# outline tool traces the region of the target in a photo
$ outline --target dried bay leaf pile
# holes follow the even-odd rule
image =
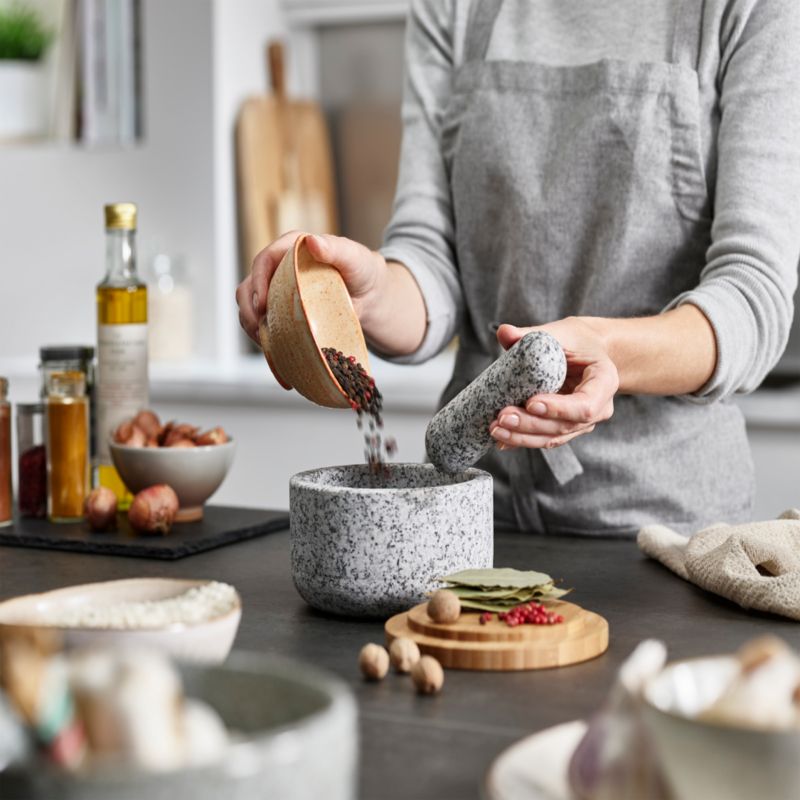
[[[570,590],[557,588],[553,579],[545,573],[534,571],[522,571],[510,568],[468,569],[439,579],[445,584],[445,588],[457,595],[463,608],[495,612],[505,612],[517,606],[534,600],[538,602],[557,599],[567,594]]]

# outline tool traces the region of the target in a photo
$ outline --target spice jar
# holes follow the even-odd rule
[[[18,480],[18,490],[17,499],[20,516],[45,517],[47,508],[47,477],[44,421],[45,405],[40,403],[17,404]]]
[[[7,379],[0,377],[0,527],[10,525],[13,518],[12,512],[11,457],[11,411],[10,404],[7,399],[8,383]]]
[[[40,347],[41,397],[46,398],[48,393],[47,384],[49,378],[53,373],[70,372],[82,372],[85,378],[85,393],[89,400],[90,414],[90,433],[91,455],[93,459],[96,453],[94,408],[95,404],[95,347],[82,345],[59,345]]]
[[[72,522],[83,518],[83,506],[90,489],[89,416],[89,402],[85,392],[85,375],[80,371],[52,372],[47,381],[46,418],[47,492],[47,517],[54,522]]]

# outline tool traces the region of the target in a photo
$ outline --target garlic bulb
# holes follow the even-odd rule
[[[667,800],[671,797],[660,771],[650,737],[640,718],[639,699],[644,682],[663,668],[666,660],[666,649],[662,641],[646,640],[639,645],[623,664],[605,705],[590,721],[588,730],[573,754],[568,771],[570,786],[579,800]]]

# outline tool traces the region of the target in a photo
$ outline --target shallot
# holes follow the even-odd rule
[[[144,432],[147,439],[149,440],[157,436],[161,428],[161,424],[158,416],[151,410],[145,409],[138,412],[133,421],[135,425],[139,427]]]
[[[135,496],[128,512],[129,522],[134,529],[142,533],[158,533],[166,535],[170,531],[179,507],[178,497],[173,489],[165,484],[158,484],[144,489]]]
[[[90,526],[95,531],[106,531],[116,527],[117,500],[115,493],[108,487],[97,487],[90,492],[85,502],[85,513]]]
[[[115,442],[133,447],[144,447],[146,443],[147,438],[143,430],[132,420],[126,420],[119,425],[115,432],[114,437]]]
[[[199,446],[223,444],[228,441],[228,437],[223,428],[219,426],[200,434],[195,437],[195,444]]]
[[[170,447],[189,448],[197,446],[207,446],[224,444],[231,440],[221,425],[202,432],[201,428],[187,423],[179,423],[173,420],[162,425],[158,416],[153,410],[143,409],[138,412],[135,417],[124,420],[114,431],[113,438],[116,443],[134,447],[156,448],[161,447]]]

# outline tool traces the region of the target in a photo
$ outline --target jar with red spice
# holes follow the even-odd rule
[[[13,520],[12,505],[12,487],[11,483],[12,469],[11,440],[11,407],[7,399],[8,383],[6,378],[0,377],[0,526],[6,526],[11,524]]]
[[[17,497],[18,509],[21,516],[38,517],[45,517],[47,510],[47,480],[45,434],[45,406],[41,403],[17,404],[18,480],[18,490]]]

